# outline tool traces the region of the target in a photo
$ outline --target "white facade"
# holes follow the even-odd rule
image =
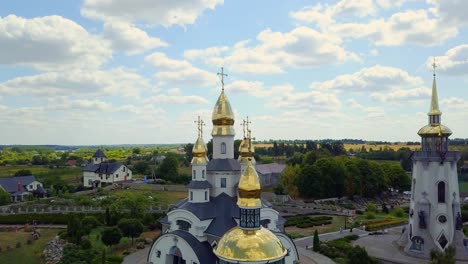
[[[233,159],[234,157],[234,135],[221,136],[217,135],[218,136],[213,136],[213,159]]]
[[[157,244],[158,248],[154,250],[151,250],[148,259],[148,263],[157,264],[173,264],[176,257],[170,253],[180,252],[181,257],[186,261],[185,264],[202,264],[195,253],[190,244],[181,237],[172,233],[171,235],[161,236],[155,241],[154,245]]]
[[[99,173],[88,171],[83,171],[83,185],[86,187],[91,187],[93,184],[93,182],[98,181],[102,183],[113,183],[123,181],[131,180],[132,178],[132,171],[122,164],[117,170],[112,173],[108,174],[103,173]]]

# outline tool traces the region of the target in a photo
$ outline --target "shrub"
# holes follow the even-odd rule
[[[21,242],[18,241],[16,244],[16,248],[21,248]]]
[[[313,240],[313,250],[317,252],[320,250],[320,242],[318,234],[318,232],[319,231],[315,230]]]
[[[368,203],[366,206],[368,212],[375,212],[373,213],[377,212],[377,208],[375,204],[371,203]]]
[[[30,245],[32,244],[34,240],[30,238],[30,239],[27,240],[27,244]]]
[[[402,217],[404,216],[404,212],[403,208],[396,208],[393,213],[396,217]]]
[[[348,235],[343,238],[345,241],[349,242],[359,239],[359,236],[354,234],[352,235]]]
[[[366,219],[375,219],[376,217],[375,212],[373,211],[367,211],[365,215]]]
[[[91,249],[92,248],[92,244],[90,240],[88,239],[83,239],[80,243],[81,248],[85,250],[87,249]]]

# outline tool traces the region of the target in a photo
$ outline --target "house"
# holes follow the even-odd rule
[[[274,186],[278,184],[280,179],[280,175],[284,170],[286,166],[285,164],[272,163],[270,164],[257,164],[256,163],[255,168],[260,178],[261,183],[262,187],[269,186]]]
[[[34,195],[41,197],[45,197],[47,193],[43,186],[41,182],[37,181],[34,176],[21,176],[17,177],[0,178],[0,187],[10,194],[13,202],[19,202],[27,200],[27,196]]]
[[[83,169],[83,185],[86,187],[97,187],[101,185],[101,183],[114,183],[118,182],[125,181],[132,179],[132,171],[123,164],[119,162],[106,162],[107,157],[101,149],[98,149],[93,156],[92,163],[87,164]]]

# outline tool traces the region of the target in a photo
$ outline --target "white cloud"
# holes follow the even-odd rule
[[[455,25],[446,23],[441,18],[434,14],[433,9],[407,10],[395,13],[387,18],[381,17],[369,20],[362,23],[356,23],[352,20],[346,21],[347,16],[339,15],[340,10],[354,14],[358,16],[367,16],[375,14],[375,7],[371,1],[341,1],[332,6],[318,4],[314,6],[310,6],[296,12],[291,12],[290,16],[301,22],[310,23],[314,23],[319,27],[321,31],[344,38],[366,38],[374,44],[380,46],[396,46],[408,44],[413,44],[425,46],[430,46],[442,43],[446,40],[457,35],[458,31]],[[391,8],[389,1],[377,1],[378,6],[385,8]],[[392,1],[391,4],[397,6],[401,6],[405,1]]]
[[[466,14],[466,10],[468,10],[468,2],[463,0],[428,0],[426,1],[434,5],[435,5],[434,12],[442,18],[444,23],[449,23],[453,25],[468,24],[468,18]]]
[[[151,37],[144,31],[140,29],[129,23],[122,22],[116,21],[108,21],[104,23],[103,29],[103,33],[104,37],[110,40],[114,49],[122,50],[126,52],[126,54],[131,55],[140,54],[144,52],[155,48],[168,46],[169,45],[158,38]]]
[[[88,96],[101,96],[108,95],[128,97],[138,97],[141,90],[150,86],[147,80],[138,74],[124,68],[115,68],[108,71],[93,71],[75,70],[60,72],[49,72],[31,76],[19,77],[0,83],[0,90],[3,94],[14,95],[55,96],[84,94]]]
[[[279,85],[273,86],[269,89],[264,87],[264,83],[258,81],[254,81],[236,80],[238,81],[231,82],[225,86],[225,89],[233,93],[246,93],[256,97],[269,97],[275,94],[284,93],[288,93],[293,91],[293,86],[289,84]]]
[[[428,99],[431,95],[431,89],[423,87],[419,88],[409,89],[408,90],[404,89],[398,89],[391,92],[384,92],[386,93],[378,92],[372,93],[370,96],[372,99],[383,102],[398,101],[403,101],[407,102],[408,101]]]
[[[112,55],[112,51],[108,42],[102,38],[91,34],[75,22],[60,16],[50,16],[28,19],[12,15],[2,18],[0,16],[0,43],[2,43],[2,49],[0,52],[0,64],[30,66],[37,69],[48,70],[55,70],[67,68],[96,68],[102,65],[110,59]]]
[[[468,70],[468,44],[464,44],[452,48],[447,51],[444,56],[436,56],[436,63],[437,67],[436,68],[437,72],[439,72],[456,75],[463,75],[467,74]],[[426,61],[426,65],[431,68],[433,63],[433,58],[428,58]]]
[[[375,65],[375,66],[364,68],[359,71],[352,74],[339,75],[334,79],[322,82],[316,82],[312,83],[311,87],[316,89],[325,90],[331,90],[351,92],[370,91],[387,91],[393,89],[404,87],[411,87],[417,85],[421,85],[423,82],[421,78],[412,76],[402,69],[385,66]]]
[[[82,7],[81,12],[86,17],[104,20],[122,20],[131,22],[136,21],[141,21],[153,25],[161,25],[165,26],[178,25],[182,26],[194,23],[199,16],[207,9],[214,9],[218,4],[223,4],[224,0],[186,0],[182,1],[166,0],[85,0]]]
[[[291,92],[276,96],[272,98],[271,102],[271,106],[275,108],[303,109],[305,110],[317,112],[331,112],[339,110],[341,107],[341,103],[338,99],[335,94],[331,93],[326,93],[319,91],[311,91],[309,92],[296,92],[298,93]]]
[[[207,50],[187,51],[186,56],[193,58],[200,58],[199,54],[203,54],[214,55],[211,57],[202,60],[212,66],[224,65],[233,72],[262,74],[283,73],[285,67],[299,68],[310,67],[335,63],[342,63],[349,60],[358,60],[357,54],[346,51],[341,45],[341,39],[335,35],[322,33],[309,27],[302,26],[294,29],[289,32],[275,32],[270,29],[264,30],[257,35],[258,44],[255,46],[248,46],[250,42],[246,41],[239,42],[231,48],[227,49],[218,49],[210,54],[208,50],[214,48],[208,48]]]
[[[207,104],[211,103],[207,99],[200,96],[190,95],[186,96],[180,95],[173,96],[175,95],[156,95],[144,100],[144,102],[149,103],[155,103],[176,104]]]
[[[198,86],[214,86],[218,80],[215,74],[195,67],[189,62],[185,60],[175,60],[167,57],[164,53],[156,52],[146,57],[145,60],[154,66],[159,70],[155,75],[159,81],[159,85],[180,85],[191,86],[195,88]]]

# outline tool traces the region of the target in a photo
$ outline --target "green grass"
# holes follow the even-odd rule
[[[12,165],[10,166],[0,166],[0,177],[9,177],[14,176],[15,173],[20,170],[30,170],[33,175],[37,177],[37,179],[42,180],[53,177],[59,177],[63,180],[68,183],[80,183],[82,179],[82,169],[79,167],[70,167],[54,168],[52,169],[47,166],[37,165]]]
[[[17,263],[40,264],[45,263],[45,260],[43,259],[42,252],[46,245],[48,241],[52,240],[58,232],[60,230],[54,229],[43,229],[39,230],[41,237],[30,245],[27,245],[26,242],[28,234],[23,232],[16,233],[12,232],[0,232],[0,242],[3,250],[0,254],[0,263]],[[20,241],[22,244],[21,248],[13,248],[11,251],[5,252],[7,243],[4,241],[10,241],[16,245],[16,241]]]
[[[121,197],[126,196],[129,194],[150,196],[153,197],[154,204],[159,205],[168,205],[173,204],[182,199],[187,197],[187,192],[160,191],[156,191],[136,189],[128,189],[126,190],[114,190],[110,192],[111,195]]]
[[[459,182],[459,191],[462,192],[468,192],[468,182]]]

